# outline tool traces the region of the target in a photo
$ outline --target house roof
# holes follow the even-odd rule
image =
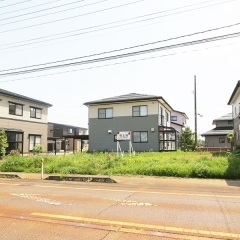
[[[186,113],[180,111],[174,110],[174,112],[179,113],[185,117],[187,119],[189,119],[187,115],[186,114]]]
[[[155,95],[151,95],[132,93],[130,93],[128,94],[106,98],[98,100],[87,102],[84,103],[84,105],[93,105],[108,104],[112,103],[131,102],[144,101],[151,100],[158,100],[167,108],[171,111],[173,111],[172,107],[165,101],[163,97]]]
[[[224,127],[217,127],[213,129],[202,134],[200,135],[203,136],[225,136],[234,129],[232,128],[234,127],[228,126]]]
[[[87,130],[87,128],[85,128],[77,126],[70,125],[57,123],[52,122],[48,122],[48,124],[51,124],[65,127],[71,128],[75,128],[83,130]]]
[[[53,106],[52,104],[42,101],[32,98],[22,95],[12,92],[2,89],[0,89],[0,94],[7,96],[8,96],[20,99],[26,100],[32,102],[34,102],[40,104],[46,105],[50,107]]]
[[[237,93],[240,94],[240,80],[239,80],[236,85],[228,102],[228,106],[229,105],[233,104],[233,100],[235,96]]]
[[[222,116],[216,119],[214,119],[212,124],[215,125],[216,125],[216,122],[223,121],[233,120],[233,118],[232,113],[228,113],[228,114]]]

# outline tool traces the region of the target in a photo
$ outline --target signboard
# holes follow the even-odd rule
[[[127,140],[130,141],[131,139],[131,132],[129,131],[120,131],[122,132],[117,132],[117,141],[123,141]]]

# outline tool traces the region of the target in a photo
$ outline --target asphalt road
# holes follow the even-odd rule
[[[64,182],[30,179],[0,179],[0,239],[27,239],[94,239],[98,240],[127,239],[218,239],[240,239],[240,181],[209,180],[191,179],[156,178],[146,177],[142,178],[126,177],[116,177],[119,183],[104,183]]]

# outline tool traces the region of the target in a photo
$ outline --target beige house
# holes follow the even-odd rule
[[[44,147],[45,151],[47,149],[48,119],[48,108],[52,106],[51,104],[38,100],[15,93],[1,89],[0,90],[0,129],[4,129],[7,135],[8,143],[7,153],[10,153],[11,150],[17,150],[21,153],[27,153],[32,151],[35,145],[40,144]]]
[[[233,120],[232,113],[230,113],[215,119],[214,119],[212,124],[216,126],[215,128],[200,135],[203,137],[205,137],[205,147],[211,147],[209,148],[215,147],[226,148],[224,147],[230,148],[231,146],[229,139],[227,138],[228,132],[229,134],[232,130],[233,132]]]
[[[232,105],[232,112],[234,128],[234,139],[235,145],[239,145],[240,147],[240,80],[239,80],[236,85],[229,100],[228,105]]]

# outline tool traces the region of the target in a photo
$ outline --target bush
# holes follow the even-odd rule
[[[39,154],[44,152],[44,149],[42,145],[38,144],[39,145],[35,145],[33,148],[33,153],[35,154]]]

